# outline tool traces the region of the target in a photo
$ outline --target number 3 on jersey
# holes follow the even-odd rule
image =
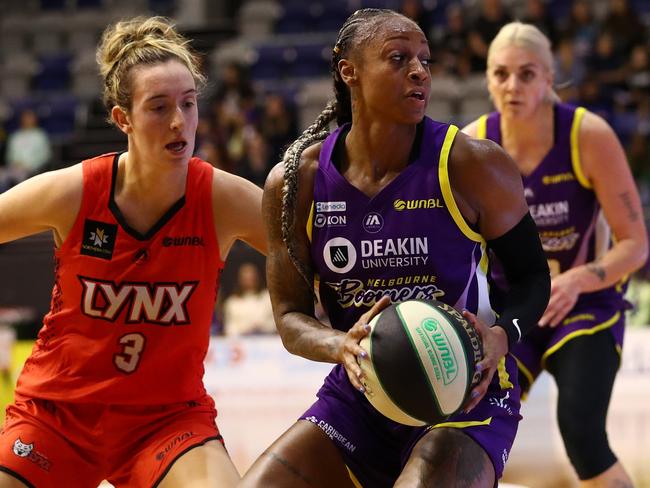
[[[143,351],[146,343],[145,336],[139,333],[130,333],[123,336],[118,340],[118,344],[122,347],[121,352],[114,355],[114,363],[119,371],[129,374],[133,372],[137,369]]]

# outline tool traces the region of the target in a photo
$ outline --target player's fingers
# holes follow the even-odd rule
[[[481,379],[472,389],[464,409],[466,413],[472,410],[481,400],[487,391],[492,378],[492,374],[495,369],[491,369],[487,367],[485,362],[483,361],[476,364],[477,371],[483,371]]]
[[[388,295],[384,295],[381,299],[376,302],[371,308],[360,317],[358,323],[362,323],[366,324],[370,322],[370,320],[382,310],[390,305],[390,298]]]
[[[364,322],[359,321],[348,331],[347,335],[356,343],[357,343],[371,331],[371,328],[369,324]]]
[[[483,376],[481,380],[472,390],[470,394],[470,397],[465,407],[465,412],[467,413],[471,411],[479,403],[486,393],[491,380],[492,375],[488,370]]]
[[[540,325],[545,326],[556,327],[573,306],[571,299],[570,299],[565,296],[558,296],[551,302],[550,301],[547,309],[540,320]]]
[[[482,338],[485,332],[488,328],[486,324],[481,321],[475,314],[467,310],[463,310],[462,314],[468,321],[477,331]]]
[[[354,388],[361,392],[365,392],[365,389],[362,383],[363,374],[361,368],[358,363],[354,358],[354,356],[348,355],[344,361],[344,365],[349,379]]]
[[[567,304],[557,310],[554,316],[549,320],[549,326],[554,328],[558,326],[562,321],[569,311],[571,310],[572,306]]]
[[[538,323],[542,327],[547,326],[555,316],[557,314],[557,310],[559,305],[559,300],[557,296],[555,296],[550,299],[546,309]]]

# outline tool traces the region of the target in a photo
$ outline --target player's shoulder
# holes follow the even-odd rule
[[[460,131],[456,136],[450,157],[451,159],[450,164],[465,167],[469,170],[472,168],[483,167],[489,167],[501,164],[509,159],[504,150],[496,143],[488,139],[477,139],[466,133]]]
[[[83,190],[83,168],[82,163],[78,163],[71,166],[38,174],[29,180],[34,186],[38,186],[44,190],[43,197],[48,197],[53,200],[65,200],[76,197],[80,198]]]
[[[265,190],[270,190],[284,187],[287,172],[294,172],[297,179],[301,186],[304,184],[312,186],[319,163],[320,154],[323,144],[322,140],[307,147],[300,156],[296,167],[293,162],[286,162],[286,156],[284,161],[277,164],[272,168],[267,177],[265,185]]]
[[[461,129],[461,132],[469,136],[474,138],[477,137],[478,133],[478,129],[480,118],[478,118],[468,124]]]
[[[581,142],[585,140],[593,139],[597,139],[601,137],[610,137],[615,136],[615,132],[605,118],[595,113],[585,109],[580,125],[580,138]]]

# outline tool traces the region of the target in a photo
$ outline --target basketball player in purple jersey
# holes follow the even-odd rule
[[[269,237],[268,276],[276,322],[287,350],[312,360],[336,363],[318,394],[318,401],[254,463],[241,483],[247,487],[405,487],[436,486],[493,487],[501,475],[520,420],[516,365],[507,350],[540,318],[546,306],[550,288],[549,272],[537,233],[526,206],[521,181],[513,163],[495,143],[470,139],[453,127],[424,117],[430,89],[430,52],[426,37],[414,22],[390,10],[366,9],[355,12],[341,28],[333,52],[332,68],[336,98],[285,154],[284,161],[268,175],[263,203]],[[367,321],[389,303],[417,298],[441,300],[465,312],[482,337],[485,357],[477,366],[484,374],[463,411],[442,424],[419,428],[394,423],[375,410],[364,397],[359,362],[368,359],[359,342],[368,332]],[[486,277],[488,245],[504,260],[507,274],[515,283],[501,317],[497,321],[489,303]],[[332,328],[314,318],[314,286],[329,316]],[[339,128],[329,135],[326,127],[335,119]]]
[[[585,110],[560,103],[553,90],[552,55],[548,39],[534,26],[516,22],[504,26],[491,44],[488,55],[487,78],[489,91],[498,111],[480,118],[465,129],[468,134],[498,142],[514,158],[522,175],[526,198],[532,215],[536,222],[552,275],[551,299],[539,323],[511,352],[518,360],[522,390],[526,391],[544,367],[552,374],[558,386],[557,418],[566,449],[583,486],[632,487],[631,480],[609,446],[606,431],[606,417],[614,380],[619,365],[624,329],[624,283],[628,275],[643,265],[647,256],[647,240],[640,200],[623,151],[615,134],[603,119]],[[610,245],[610,229],[610,225],[615,244]]]

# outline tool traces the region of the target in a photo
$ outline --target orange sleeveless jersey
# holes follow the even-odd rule
[[[50,311],[46,316],[34,348],[18,380],[17,393],[33,397],[74,402],[94,402],[120,404],[155,404],[181,402],[201,397],[205,392],[203,384],[203,363],[209,343],[209,329],[223,265],[219,252],[212,211],[212,165],[193,157],[189,163],[185,194],[145,236],[128,226],[113,200],[118,154],[112,153],[83,162],[83,194],[81,208],[70,234],[55,254],[55,280]]]

